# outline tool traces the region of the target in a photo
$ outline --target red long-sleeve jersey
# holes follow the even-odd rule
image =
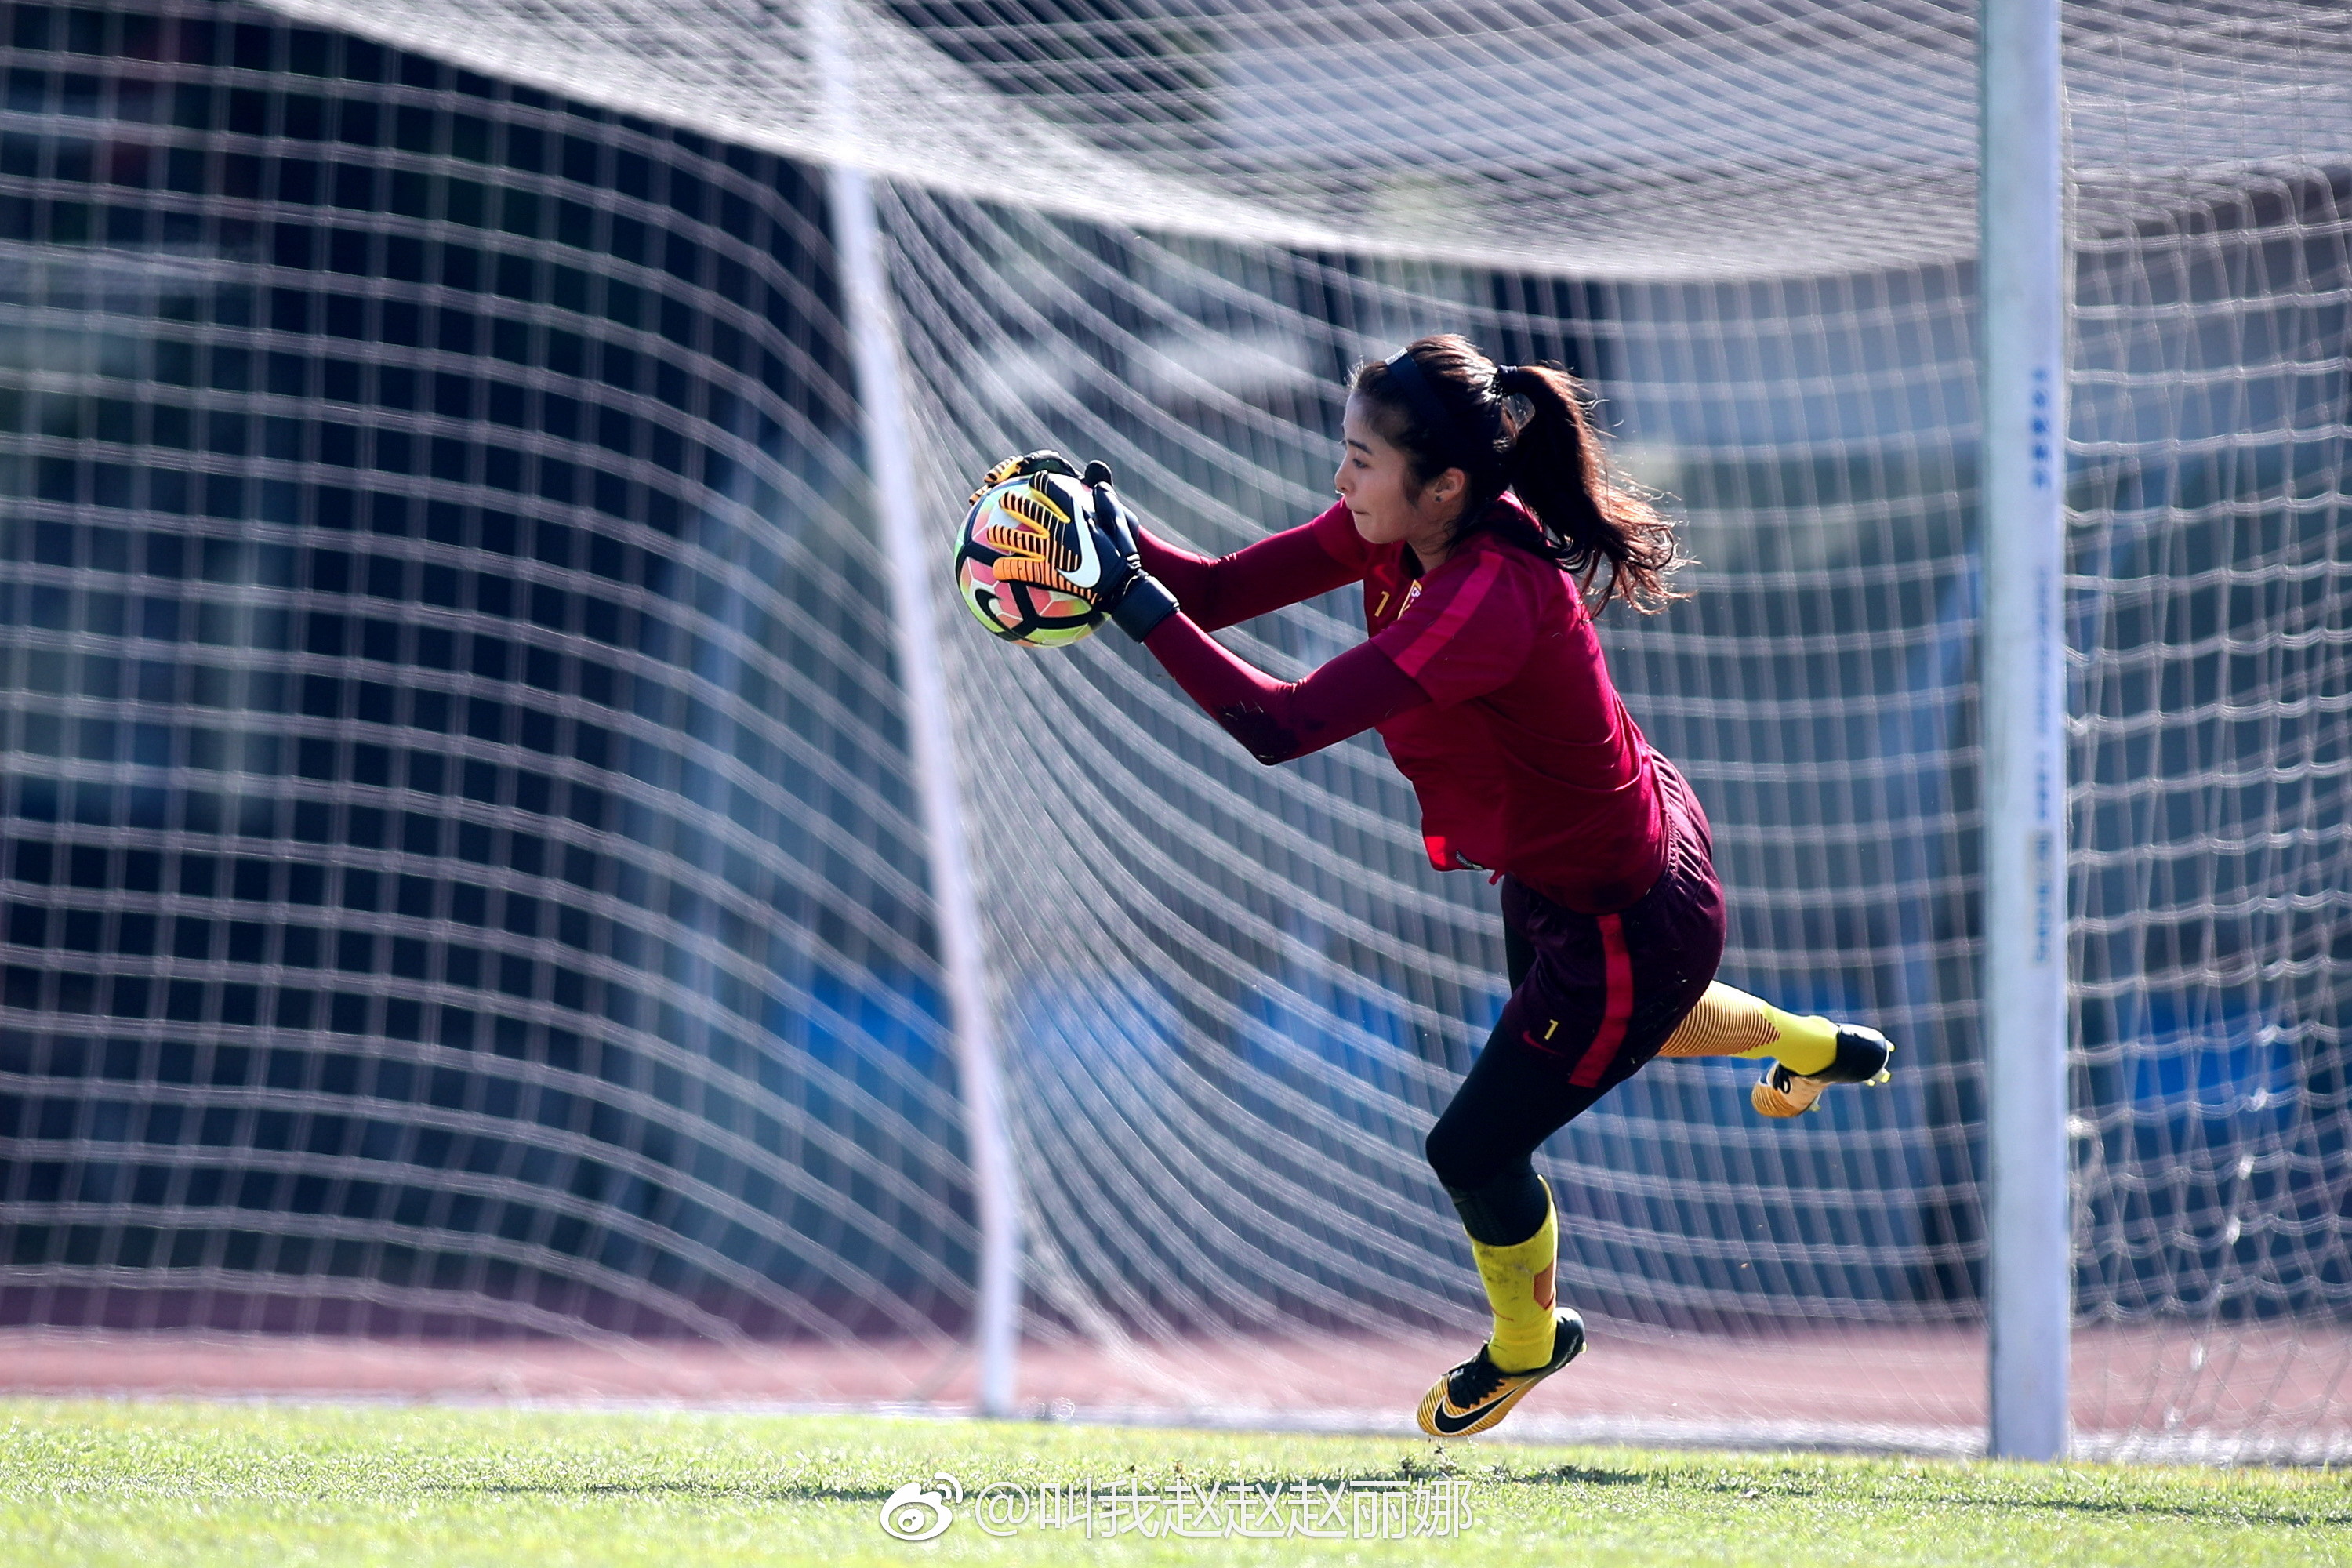
[[[1284,762],[1374,727],[1418,795],[1433,865],[1507,872],[1566,908],[1600,914],[1626,907],[1650,888],[1664,865],[1666,826],[1651,751],[1612,683],[1590,614],[1569,574],[1554,563],[1480,531],[1425,575],[1411,575],[1403,545],[1362,541],[1343,502],[1314,521],[1213,561],[1139,535],[1144,563],[1183,605],[1144,642],[1185,691],[1263,763]],[[1297,683],[1273,681],[1204,634],[1360,580],[1370,638]]]

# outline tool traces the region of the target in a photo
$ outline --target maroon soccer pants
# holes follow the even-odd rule
[[[1494,1031],[1426,1142],[1428,1161],[1444,1186],[1460,1192],[1531,1171],[1530,1157],[1542,1142],[1649,1061],[1698,1002],[1717,971],[1726,934],[1722,890],[1714,872],[1707,821],[1678,774],[1661,757],[1657,763],[1670,825],[1668,862],[1656,885],[1621,912],[1595,916],[1566,910],[1507,877],[1501,886],[1512,994]]]

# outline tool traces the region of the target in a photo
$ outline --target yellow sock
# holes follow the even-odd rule
[[[1489,1357],[1505,1372],[1518,1372],[1542,1365],[1552,1356],[1558,1227],[1548,1183],[1545,1186],[1547,1214],[1536,1235],[1512,1246],[1493,1246],[1472,1239],[1474,1256],[1492,1308],[1496,1326],[1489,1342]]]
[[[1705,1057],[1775,1058],[1798,1074],[1813,1074],[1829,1066],[1836,1058],[1836,1025],[1822,1016],[1791,1015],[1755,996],[1717,982],[1711,983],[1697,1007],[1686,1017],[1659,1053],[1665,1057]]]

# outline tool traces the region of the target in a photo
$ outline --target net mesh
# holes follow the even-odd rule
[[[821,165],[875,176],[898,326],[942,558],[971,474],[1044,443],[1116,464],[1124,490],[1166,534],[1224,551],[1321,510],[1347,369],[1426,330],[1572,365],[1604,398],[1617,452],[1665,493],[1701,563],[1669,615],[1602,622],[1612,672],[1713,817],[1733,935],[1725,976],[1787,1005],[1867,1019],[1900,1046],[1895,1084],[1768,1126],[1722,1063],[1652,1067],[1549,1144],[1565,1294],[1601,1326],[1564,1409],[1526,1429],[1967,1444],[1981,1419],[1973,24],[1969,7],[1919,3],[1304,7],[1234,4],[8,6],[9,98],[0,124],[10,697],[5,1017],[0,1017],[0,1310],[19,1326],[506,1338],[527,1386],[922,1400],[965,1387],[976,1236]],[[2352,26],[2338,7],[2283,3],[2068,11],[2074,245],[2077,1422],[2105,1451],[2337,1454],[2352,1434],[2347,1237],[2345,709],[2352,701],[2342,468],[2352,302]],[[1429,870],[1407,789],[1370,738],[1262,770],[1120,637],[1062,654],[1008,650],[943,597],[972,844],[1024,1210],[1024,1396],[1230,1419],[1392,1418],[1485,1320],[1421,1140],[1502,1004],[1500,930],[1484,879]],[[1344,594],[1227,634],[1295,676],[1360,637]]]

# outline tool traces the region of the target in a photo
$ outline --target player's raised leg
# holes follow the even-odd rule
[[[1792,1117],[1815,1108],[1822,1091],[1832,1084],[1886,1082],[1893,1047],[1878,1031],[1819,1016],[1792,1015],[1743,991],[1716,981],[1661,1050],[1661,1057],[1730,1057],[1770,1059],[1772,1064],[1750,1091],[1751,1105],[1761,1114],[1777,1118]]]

